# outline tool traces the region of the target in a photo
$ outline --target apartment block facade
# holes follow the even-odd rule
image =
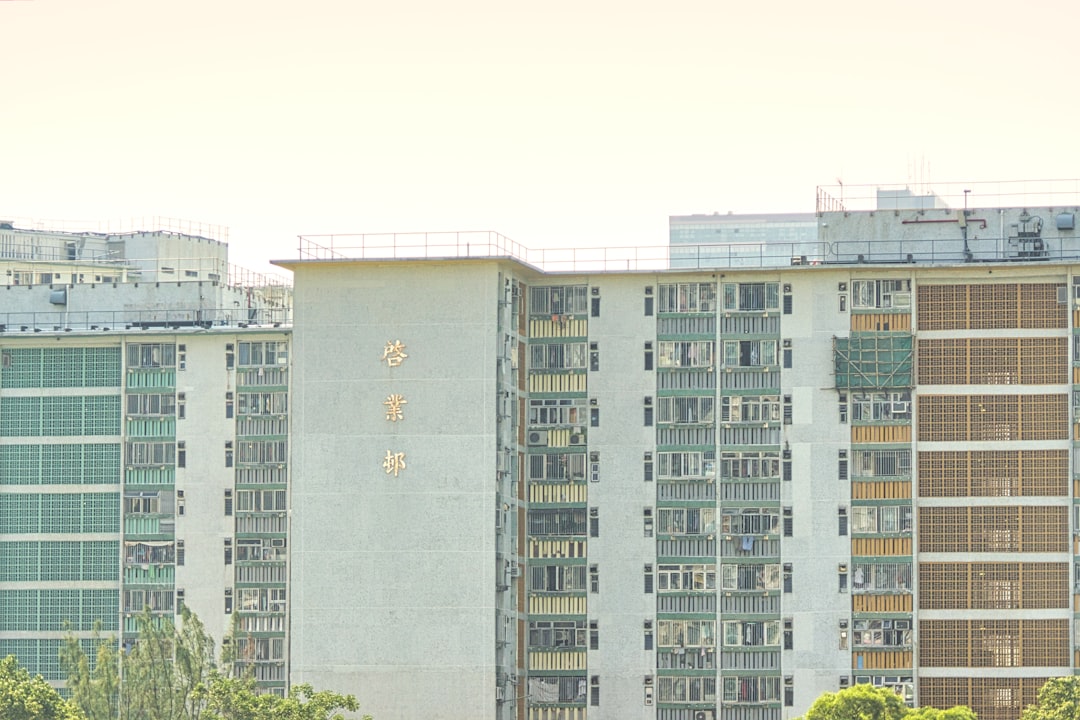
[[[666,254],[546,266],[503,237],[486,233],[375,247],[367,238],[304,238],[299,259],[279,262],[294,272],[294,290],[252,288],[222,280],[223,264],[197,262],[198,240],[164,244],[178,259],[115,263],[116,254],[66,259],[69,238],[51,256],[24,257],[52,244],[0,237],[0,257],[17,277],[0,294],[0,650],[62,685],[57,653],[66,622],[88,643],[95,621],[127,643],[142,607],[167,616],[187,603],[219,639],[236,625],[238,654],[270,692],[302,682],[353,694],[379,720],[472,717],[494,720],[777,720],[802,714],[819,694],[861,682],[894,689],[913,705],[970,705],[986,720],[1013,720],[1047,678],[1076,672],[1079,570],[1080,247],[1073,208],[953,210],[935,205],[867,212],[821,209],[819,242],[774,247],[756,264],[719,246],[700,267],[672,267]]]
[[[1013,233],[980,238],[974,214],[919,208],[885,213],[824,213],[832,238],[813,265],[794,255],[787,266],[686,269],[599,266],[549,272],[520,260],[498,235],[471,240],[466,254],[413,252],[381,257],[313,239],[304,258],[284,263],[295,272],[297,319],[295,338],[291,678],[355,691],[379,717],[596,718],[778,720],[803,713],[819,694],[863,682],[893,689],[911,704],[970,705],[988,720],[1016,718],[1046,678],[1075,672],[1075,381],[1080,368],[1080,249],[1065,217],[1035,240],[1028,210],[1001,210],[1000,225]]]

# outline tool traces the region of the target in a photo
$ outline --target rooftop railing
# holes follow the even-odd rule
[[[255,308],[229,308],[225,309],[195,309],[92,311],[65,312],[61,311],[0,313],[0,333],[20,333],[106,331],[155,331],[208,330],[219,328],[247,328],[266,329],[292,327],[292,312],[290,308],[259,309]]]
[[[862,239],[787,243],[783,242],[648,246],[644,247],[529,249],[494,232],[467,232],[300,236],[300,261],[327,261],[509,258],[548,272],[649,272],[673,270],[707,270],[727,268],[773,268],[799,266],[916,263],[943,264],[1018,262],[1080,262],[1080,237],[1056,236],[1041,238],[948,238],[905,240]]]

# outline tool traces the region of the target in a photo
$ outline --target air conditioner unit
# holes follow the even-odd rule
[[[586,438],[584,434],[579,434],[575,433],[570,435],[569,442],[570,446],[582,446],[586,444]]]
[[[528,434],[528,445],[533,446],[548,446],[548,433],[545,431],[530,431]]]
[[[839,688],[846,688],[850,686],[850,682],[851,680],[850,676],[841,676],[839,679]]]
[[[895,401],[891,403],[891,413],[897,414],[908,413],[910,409],[909,401]]]
[[[273,538],[270,542],[271,547],[283,548],[286,546],[286,542],[285,538]]]
[[[521,573],[521,567],[517,563],[509,564],[508,570],[510,578],[515,578],[520,577]]]
[[[695,710],[693,714],[694,720],[715,720],[715,711],[711,710]]]
[[[911,306],[911,296],[910,292],[905,292],[901,293],[895,293],[891,295],[892,302],[891,307],[896,308],[906,308]]]

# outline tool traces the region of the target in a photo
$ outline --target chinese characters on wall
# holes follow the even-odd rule
[[[387,362],[387,367],[392,369],[401,365],[409,357],[405,352],[406,345],[399,340],[386,341],[380,360]],[[385,415],[385,420],[392,423],[396,423],[404,420],[404,406],[408,402],[401,393],[392,393],[382,402],[386,408]],[[382,462],[382,466],[386,474],[396,477],[407,468],[404,452],[396,452],[388,449]]]

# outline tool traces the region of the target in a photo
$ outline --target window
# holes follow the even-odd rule
[[[150,393],[146,394],[139,393],[126,395],[126,408],[128,416],[145,417],[154,417],[171,416],[177,414],[177,398],[170,393]],[[182,401],[184,394],[180,393],[178,397]]]
[[[528,638],[528,644],[530,648],[558,649],[584,649],[586,644],[585,635],[585,620],[570,620],[568,621],[534,621],[529,623]]]
[[[595,372],[599,370],[599,358],[598,343],[594,342],[589,343],[589,370]]]
[[[660,593],[702,591],[716,591],[716,566],[711,564],[677,564],[675,565],[659,565],[657,573],[657,588]]]
[[[226,366],[227,370],[232,370],[235,365],[235,359],[234,344],[226,344]]]
[[[724,564],[722,578],[722,589],[726,591],[752,591],[779,590],[781,586],[780,564]]]
[[[226,517],[231,517],[233,514],[233,490],[224,490],[224,513]]]
[[[186,503],[184,490],[176,490],[176,505],[177,515],[181,516],[185,516],[185,507]]]
[[[851,576],[851,584],[852,592],[858,593],[879,592],[910,592],[912,567],[911,562],[891,562],[881,563],[859,562],[853,564],[853,570]]]
[[[784,537],[793,537],[793,507],[783,507],[783,533]]]
[[[232,538],[224,538],[224,564],[227,566],[232,564],[233,560],[233,551]]]
[[[848,422],[848,397],[846,393],[839,393],[839,421],[843,424]]]
[[[723,302],[725,311],[766,311],[779,309],[779,283],[723,283]]]
[[[643,469],[644,467],[644,481],[649,482],[653,481],[654,477],[653,453],[647,451],[644,455]]]
[[[723,621],[723,645],[728,647],[737,646],[759,647],[780,645],[780,622],[775,620],[765,621],[752,621],[736,620],[736,621]]]
[[[724,350],[724,367],[762,367],[777,365],[777,340],[728,340],[723,342]]]
[[[847,508],[842,506],[838,508],[838,532],[839,536],[848,536],[848,519]]]
[[[644,370],[649,371],[654,369],[653,342],[644,342]]]
[[[186,441],[177,441],[177,468],[186,468]]]
[[[907,421],[911,420],[911,390],[875,393],[854,393],[851,397],[851,409],[852,419],[857,422],[874,422]]]
[[[715,343],[711,341],[658,341],[659,368],[704,368],[713,367]]]
[[[721,478],[729,480],[747,478],[771,478],[780,476],[780,453],[767,451],[763,452],[729,452],[721,452],[720,472]]]
[[[180,344],[177,348],[178,355],[177,362],[178,369],[182,371],[186,369],[186,344]]]
[[[527,568],[528,588],[529,592],[562,593],[577,593],[586,591],[586,568],[582,565],[546,565]]]
[[[585,476],[585,461],[586,457],[584,453],[550,453],[528,455],[528,480],[583,480]]]
[[[784,681],[784,707],[792,707],[794,704],[794,697],[793,676],[785,676]],[[785,647],[786,650],[791,648]]]
[[[793,422],[793,403],[791,395],[785,395],[783,398],[783,425],[791,425]]]
[[[661,648],[712,648],[716,646],[716,640],[715,636],[716,624],[715,620],[684,620],[658,619],[657,624],[657,645]]]
[[[851,639],[855,647],[910,648],[912,644],[912,636],[911,621],[906,619],[854,619]]]
[[[599,427],[600,421],[600,412],[598,407],[594,406],[590,408],[590,427]]]
[[[714,418],[715,397],[710,396],[683,396],[679,397],[662,397],[658,398],[659,406],[658,423],[663,424],[713,424]],[[724,400],[729,401],[735,398],[724,398]]]
[[[681,452],[658,452],[658,476],[662,479],[695,478],[707,478],[715,476],[715,451],[685,451]]]
[[[224,591],[224,610],[225,614],[231,614],[233,611],[233,592],[232,588],[226,588]]]
[[[784,347],[782,353],[783,367],[786,369],[791,369],[793,366],[793,354],[792,348],[788,347]]]
[[[745,703],[756,704],[766,702],[778,702],[780,698],[780,677],[744,677],[726,676],[722,678],[723,688],[722,700],[726,703]]]
[[[233,467],[234,463],[234,450],[232,441],[225,441],[225,466],[229,468]]]
[[[586,343],[582,342],[574,343],[548,343],[534,344],[529,346],[530,358],[529,369],[534,370],[553,370],[586,369]]]
[[[176,540],[175,547],[175,558],[177,566],[183,566],[185,563],[185,557],[186,553],[185,551],[184,540]]]
[[[783,646],[784,650],[793,650],[793,619],[789,618],[785,618],[783,622],[784,633]]]
[[[595,538],[599,538],[599,525],[598,508],[589,508],[589,537]]]
[[[653,287],[648,285],[645,289],[644,306],[644,316],[654,316],[654,306]]]
[[[598,621],[591,621],[589,624],[589,650],[599,650],[599,640]]]
[[[169,442],[129,442],[126,446],[126,465],[134,467],[162,466],[174,464],[176,444]]]
[[[647,395],[644,399],[644,426],[648,427],[652,427],[654,423],[654,417],[653,398]]]
[[[839,593],[846,593],[848,589],[848,569],[846,564],[840,564],[838,567]]]
[[[529,288],[529,299],[530,313],[536,315],[550,315],[585,314],[588,310],[588,287],[583,286],[567,286],[533,287]]]
[[[791,593],[793,586],[793,567],[792,563],[785,563],[783,566],[783,593]]]
[[[598,565],[592,564],[594,565],[589,565],[589,591],[592,593],[599,593]]]
[[[856,506],[851,509],[851,532],[859,534],[895,534],[910,533],[912,529],[913,510],[911,504],[887,506]],[[845,517],[844,528],[847,525]]]
[[[595,318],[600,317],[600,297],[591,297],[591,317]],[[593,288],[595,294],[597,289]]]
[[[584,399],[533,399],[529,401],[529,415],[528,422],[529,426],[549,426],[549,427],[573,425],[579,426],[584,424]]]
[[[653,508],[645,508],[643,511],[644,537],[654,537],[654,531]]]
[[[654,566],[651,564],[644,564],[644,593],[651,594],[654,592]],[[647,629],[651,629],[651,623],[646,622]]]
[[[848,465],[847,450],[840,450],[838,460],[838,478],[843,481],[847,481],[849,476],[848,469]]]
[[[874,309],[907,308],[911,307],[911,280],[857,280],[852,282],[852,308],[857,309]]]
[[[644,637],[644,650],[650,651],[654,649],[654,638],[652,621],[646,620],[643,627]]]
[[[716,286],[711,283],[679,283],[677,284],[663,284],[659,285],[658,309],[660,313],[711,313],[716,311]]]
[[[225,416],[228,420],[234,417],[234,393],[230,391],[226,392],[225,401]]]
[[[177,415],[178,419],[186,419],[186,393],[181,392],[177,394],[176,405]]]
[[[599,676],[591,676],[590,685],[590,706],[599,706],[600,702],[600,685]]]
[[[288,363],[288,343],[281,341],[267,341],[263,342],[239,342],[239,366],[245,366],[284,365]],[[232,350],[231,346],[227,346],[227,350]]]
[[[780,522],[780,511],[776,508],[724,508],[722,512],[721,533],[735,535],[772,535],[779,534]]]
[[[707,535],[716,533],[715,516],[716,508],[712,507],[702,508],[659,508],[659,533],[669,535]]]
[[[175,344],[157,343],[132,343],[127,346],[127,364],[129,368],[164,368],[175,367],[176,361],[176,348]]]
[[[725,396],[721,398],[721,422],[728,423],[754,423],[779,422],[783,413],[779,396],[765,396],[751,395],[749,396]],[[671,398],[672,400],[689,398]]]

